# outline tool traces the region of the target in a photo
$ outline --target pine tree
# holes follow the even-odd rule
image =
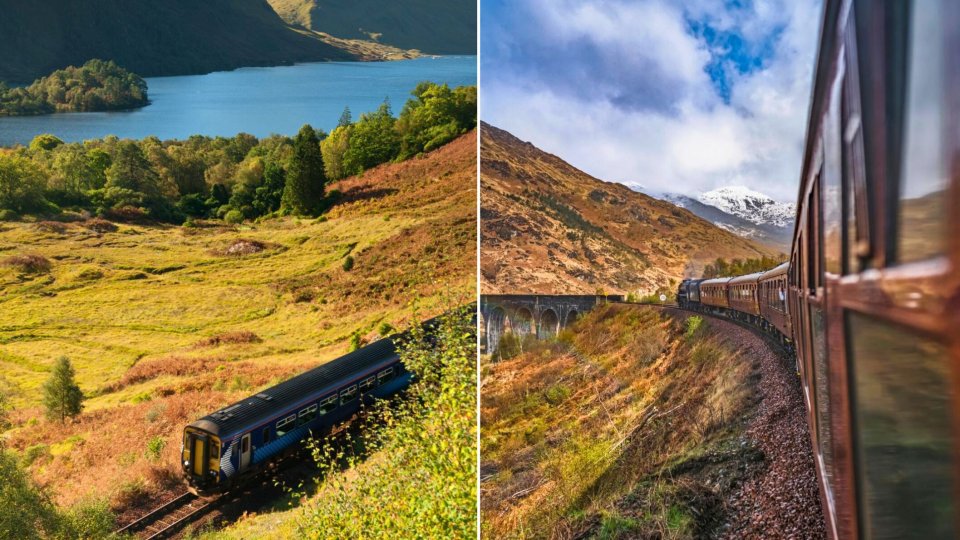
[[[75,372],[68,358],[64,356],[57,359],[50,378],[43,386],[44,394],[43,402],[49,419],[57,419],[63,422],[69,417],[77,416],[82,410],[84,397],[74,378]]]
[[[312,215],[318,212],[323,201],[326,178],[319,140],[315,131],[310,125],[304,125],[297,135],[294,141],[294,153],[287,174],[285,187],[282,199],[282,207],[294,214],[301,215]]]
[[[352,114],[350,110],[349,106],[346,106],[343,111],[341,115],[338,123],[338,127],[349,127],[352,123]]]

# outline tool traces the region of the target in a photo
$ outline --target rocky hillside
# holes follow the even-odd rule
[[[371,40],[403,49],[415,49],[427,54],[476,54],[477,22],[476,1],[470,0],[269,0],[279,14],[288,22],[341,38]]]
[[[0,80],[27,82],[69,65],[80,65],[92,58],[110,60],[142,76],[154,76],[202,73],[248,66],[278,65],[297,62],[353,59],[356,55],[325,42],[321,36],[291,27],[281,19],[265,0],[206,0],[202,2],[187,0],[48,0],[41,2],[25,2],[17,0],[0,0]]]
[[[738,236],[670,203],[634,191],[623,185],[601,181],[495,127],[484,124],[481,129],[481,256],[482,292],[487,293],[594,293],[598,288],[610,293],[651,293],[662,287],[672,288],[680,278],[700,273],[704,265],[718,257],[730,259],[774,255],[776,250]]]

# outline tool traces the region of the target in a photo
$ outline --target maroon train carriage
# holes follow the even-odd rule
[[[760,310],[757,293],[758,285],[758,279],[762,273],[757,272],[752,274],[736,277],[730,280],[729,285],[729,300],[730,308],[735,311],[735,317],[750,322],[756,322],[760,315]]]
[[[700,283],[700,291],[701,303],[706,306],[710,306],[725,309],[730,307],[728,293],[728,284],[732,278],[712,278],[704,281]]]
[[[787,277],[789,269],[789,263],[784,263],[761,274],[758,280],[758,295],[761,320],[761,325],[766,329],[775,329],[781,342],[792,341],[792,329],[790,323],[790,317],[787,305]]]

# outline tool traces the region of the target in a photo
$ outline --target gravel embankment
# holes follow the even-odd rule
[[[721,538],[730,539],[761,538],[818,539],[825,538],[824,521],[822,515],[806,414],[799,381],[796,374],[794,360],[773,349],[763,338],[746,329],[725,321],[716,321],[717,326],[725,326],[721,331],[727,332],[745,347],[746,356],[756,359],[761,378],[756,387],[760,397],[755,412],[747,421],[745,437],[766,455],[763,469],[727,496],[728,522],[722,527]]]

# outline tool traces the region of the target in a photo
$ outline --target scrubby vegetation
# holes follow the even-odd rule
[[[758,459],[754,450],[739,443],[738,426],[730,421],[748,406],[751,365],[740,356],[737,347],[709,331],[709,321],[642,307],[611,304],[597,307],[554,339],[530,346],[512,360],[496,362],[485,358],[482,365],[481,440],[481,527],[485,538],[709,538],[722,521],[721,495],[743,477],[746,466]]]
[[[69,112],[120,110],[145,106],[149,103],[146,83],[141,77],[122,68],[112,61],[92,59],[80,67],[71,66],[54,72],[47,76],[35,81],[30,86],[9,88],[0,81],[0,116],[35,115]]]
[[[706,264],[702,277],[706,279],[721,277],[733,277],[758,272],[769,270],[784,262],[787,258],[785,254],[782,254],[777,257],[770,257],[764,256],[759,258],[733,259],[730,262],[723,258],[718,258],[711,264]]]
[[[326,183],[363,172],[388,161],[401,161],[442,146],[476,126],[476,87],[451,88],[426,82],[419,84],[398,118],[393,117],[388,104],[352,123],[348,115],[330,136],[307,125],[293,138],[277,135],[261,139],[242,133],[232,138],[195,136],[185,140],[162,141],[154,136],[137,142],[113,137],[68,144],[50,135],[40,135],[26,148],[0,150],[0,219],[9,221],[26,214],[62,218],[80,213],[118,221],[133,222],[145,221],[194,224],[196,219],[221,219],[232,225],[263,217],[291,215],[315,216],[329,209],[339,196],[337,191],[326,192]]]
[[[399,403],[378,409],[367,418],[360,445],[371,458],[367,461],[355,454],[344,455],[339,447],[323,443],[314,449],[323,480],[315,497],[307,504],[299,521],[299,538],[430,538],[471,539],[476,538],[476,430],[475,423],[476,397],[475,340],[470,309],[464,308],[443,318],[434,343],[423,340],[422,328],[400,350],[404,363],[417,375],[412,390]],[[346,479],[336,473],[345,465],[357,472]]]

